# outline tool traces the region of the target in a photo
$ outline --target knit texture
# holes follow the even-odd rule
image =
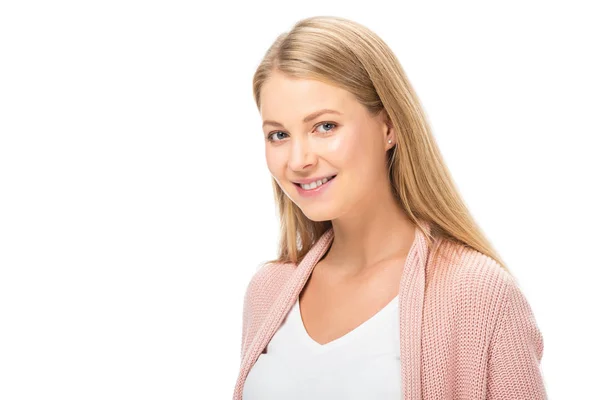
[[[402,400],[464,399],[469,400],[548,399],[540,364],[545,343],[530,306],[519,287],[517,281],[493,259],[473,249],[447,241],[438,242],[441,256],[432,261],[423,231],[417,226],[415,237],[406,259],[399,287],[399,310]],[[314,267],[326,252],[333,240],[333,229],[329,229],[318,240],[298,264],[288,263],[269,264],[258,270],[248,284],[244,299],[243,312],[240,368],[233,394],[233,400],[242,400],[243,386],[248,373],[275,333],[300,294]],[[429,222],[420,221],[427,233],[431,230]]]

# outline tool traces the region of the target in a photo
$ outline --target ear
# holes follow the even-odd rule
[[[395,146],[396,142],[396,135],[394,127],[392,122],[386,110],[384,108],[382,113],[383,117],[384,137],[386,150]],[[387,142],[391,139],[391,143]]]

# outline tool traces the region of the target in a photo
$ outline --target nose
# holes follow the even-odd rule
[[[290,169],[297,171],[301,171],[308,166],[313,165],[316,161],[317,155],[312,147],[308,138],[303,136],[291,141],[290,152],[288,163]]]

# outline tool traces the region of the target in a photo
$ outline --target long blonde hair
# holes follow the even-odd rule
[[[289,77],[318,80],[348,90],[373,115],[385,111],[396,132],[396,145],[388,151],[389,178],[395,198],[411,220],[421,228],[420,219],[429,222],[431,231],[427,238],[428,246],[441,239],[474,249],[494,259],[501,267],[510,272],[471,216],[456,187],[438,149],[425,114],[414,90],[394,53],[373,31],[358,23],[341,17],[315,16],[298,21],[289,32],[280,34],[266,52],[253,77],[253,95],[259,111],[261,88],[272,72],[277,71]],[[298,206],[290,200],[273,177],[272,184],[280,220],[280,235],[278,257],[264,263],[299,263],[322,234],[332,227],[331,221],[313,221],[307,218]]]

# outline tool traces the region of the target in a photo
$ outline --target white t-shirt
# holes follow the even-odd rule
[[[329,400],[334,399],[357,400],[373,399],[384,400],[398,400],[401,396],[398,295],[371,318],[347,334],[331,342],[321,345],[309,336],[304,326],[300,313],[298,298],[263,352],[251,369],[245,381],[243,391],[243,400]]]

